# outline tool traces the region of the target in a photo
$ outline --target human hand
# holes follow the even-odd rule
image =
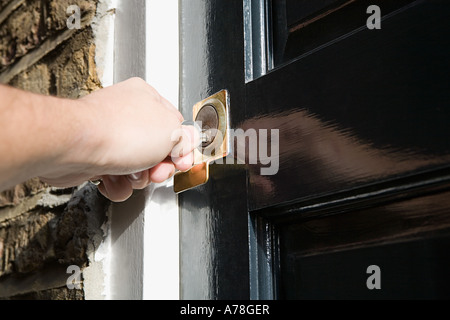
[[[134,189],[143,189],[152,182],[159,183],[168,179],[175,173],[176,169],[183,171],[187,170],[193,165],[193,151],[198,141],[198,135],[193,126],[182,126],[183,118],[176,108],[165,99],[153,88],[144,81],[136,77],[112,86],[102,89],[76,101],[77,107],[82,109],[85,115],[89,115],[83,122],[89,123],[83,135],[69,152],[64,162],[72,163],[72,169],[67,172],[67,164],[59,169],[45,176],[44,181],[56,186],[77,185],[84,181],[101,179],[101,183],[98,187],[100,192],[113,201],[124,201],[130,197]],[[173,154],[173,150],[177,150],[178,154]]]

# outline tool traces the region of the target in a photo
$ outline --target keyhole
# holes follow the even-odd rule
[[[215,137],[215,136],[212,129],[207,126],[203,126],[201,133],[201,142],[208,145],[212,143]]]
[[[211,105],[204,105],[199,111],[196,117],[195,122],[200,121],[202,126],[201,131],[202,148],[205,148],[212,144],[215,138],[215,136],[219,127],[219,116],[217,112],[216,108]]]

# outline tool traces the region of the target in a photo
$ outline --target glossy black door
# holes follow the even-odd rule
[[[313,6],[309,1],[227,0],[203,1],[181,0],[182,68],[181,107],[186,118],[191,118],[192,105],[221,89],[228,89],[231,97],[231,128],[264,132],[279,132],[279,144],[273,144],[269,151],[280,150],[277,174],[261,175],[267,163],[247,165],[213,165],[209,184],[180,195],[181,247],[181,298],[288,298],[450,298],[450,276],[444,271],[449,267],[450,203],[448,195],[450,184],[450,85],[448,80],[450,43],[449,1],[317,1]],[[366,25],[369,5],[378,5],[382,12],[381,29],[370,30]],[[369,290],[367,267],[377,265],[382,273],[382,288]]]

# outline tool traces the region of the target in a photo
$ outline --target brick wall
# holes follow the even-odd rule
[[[70,290],[66,285],[68,265],[75,265],[84,270],[94,263],[89,259],[106,236],[103,227],[107,221],[107,211],[110,203],[100,195],[95,187],[89,184],[69,189],[58,189],[48,186],[37,179],[33,179],[0,194],[0,299],[85,299],[85,283],[78,289]],[[85,95],[101,87],[95,62],[96,47],[92,23],[99,14],[97,8],[99,0],[0,0],[0,81],[22,89],[47,95],[75,98]],[[68,5],[77,4],[81,10],[81,29],[67,29],[66,21],[69,16],[66,12]]]

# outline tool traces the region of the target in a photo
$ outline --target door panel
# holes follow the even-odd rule
[[[421,1],[407,0],[399,0],[395,1],[389,0],[322,0],[318,1],[300,0],[272,0],[270,4],[272,11],[273,24],[274,64],[278,66],[329,43],[337,41],[340,37],[347,37],[356,32],[366,29],[368,15],[364,14],[369,6],[378,5],[382,10],[384,19],[401,12],[419,3]]]
[[[384,245],[362,247],[354,249],[304,257],[300,257],[292,254],[282,261],[286,270],[283,270],[283,289],[284,299],[449,299],[449,293],[448,286],[449,280],[447,271],[450,266],[450,261],[447,254],[450,243],[449,235],[442,237]],[[380,266],[380,289],[368,289],[367,281],[373,271],[368,273],[367,269],[373,265]]]
[[[447,271],[450,266],[450,258],[448,251],[450,238],[448,232],[450,224],[449,190],[436,193],[390,202],[385,204],[322,217],[318,219],[305,219],[300,223],[283,223],[278,225],[280,237],[280,254],[282,278],[280,292],[283,298],[293,299],[304,298],[348,298],[352,299],[385,298],[407,299],[412,298],[450,298],[450,292],[447,287],[450,282],[450,277]],[[368,290],[366,283],[368,277],[367,268],[372,265],[380,266],[381,273],[381,290]]]
[[[450,37],[447,11],[435,6],[432,1],[417,5],[401,12],[383,22],[381,30],[363,30],[271,72],[247,85],[246,119],[242,126],[246,128],[280,129],[280,169],[277,175],[261,177],[259,165],[250,169],[249,203],[251,209],[257,209],[277,203],[330,193],[396,177],[402,174],[421,171],[448,165],[450,158],[450,140],[446,138],[450,121],[450,83],[447,79],[450,62],[448,51],[441,48],[450,48]]]
[[[191,118],[193,104],[223,89],[229,89],[231,128],[247,130],[279,130],[279,171],[273,175],[261,175],[264,164],[212,164],[211,179],[206,185],[180,194],[181,252],[181,298],[242,299],[367,298],[449,297],[450,278],[443,273],[450,263],[446,255],[450,245],[449,203],[450,173],[450,126],[450,87],[447,75],[450,68],[449,1],[370,1],[380,6],[383,18],[381,30],[369,30],[363,25],[368,17],[365,0],[307,2],[256,0],[211,0],[203,1],[181,0],[182,69],[181,110],[186,118]],[[366,267],[378,264],[382,273],[382,290],[368,290]],[[229,158],[239,158],[235,147]]]

